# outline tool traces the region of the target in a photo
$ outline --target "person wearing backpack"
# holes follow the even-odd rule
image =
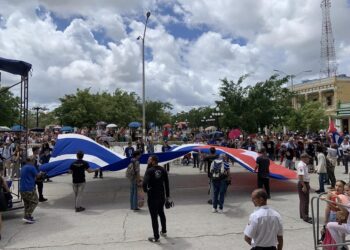
[[[220,154],[219,159],[214,160],[211,165],[211,168],[210,172],[213,190],[213,202],[212,200],[213,205],[212,212],[214,213],[218,212],[222,213],[223,211],[223,206],[225,197],[225,193],[227,188],[227,181],[228,177],[230,174],[229,168],[229,164],[224,164],[227,162],[224,162],[225,154]],[[219,205],[219,212],[217,209]]]
[[[133,153],[131,161],[126,171],[126,176],[129,180],[130,182],[130,209],[134,211],[138,211],[141,209],[139,208],[138,207],[138,196],[137,192],[138,188],[138,184],[140,180],[140,166],[139,159],[141,155],[140,151],[137,150],[133,152]]]

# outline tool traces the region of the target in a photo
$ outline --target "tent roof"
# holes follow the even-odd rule
[[[0,70],[1,70],[14,74],[23,76],[27,76],[29,71],[31,70],[32,66],[31,64],[26,62],[17,60],[7,59],[0,57]]]

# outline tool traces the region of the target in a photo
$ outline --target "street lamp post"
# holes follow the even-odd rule
[[[215,112],[212,113],[212,117],[213,116],[216,118],[217,128],[219,131],[219,117],[224,115],[223,114],[222,112],[218,112],[220,111],[219,107],[216,107]]]
[[[143,139],[145,139],[146,131],[146,117],[145,98],[145,39],[147,26],[148,20],[151,14],[152,13],[148,12],[146,14],[146,19],[144,28],[144,32],[142,37],[140,36],[136,39],[142,39],[142,128],[143,126],[142,133]]]
[[[32,110],[36,110],[36,126],[38,129],[39,125],[39,110],[44,110],[42,111],[47,110],[48,110],[48,109],[44,107],[36,106],[37,107],[33,107]]]

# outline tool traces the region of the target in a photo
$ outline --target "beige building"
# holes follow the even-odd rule
[[[333,119],[335,119],[335,125],[339,131],[347,131],[347,133],[349,129],[350,113],[350,77],[343,75],[337,75],[339,76],[321,79],[311,80],[305,81],[302,83],[292,86],[293,90],[299,95],[293,100],[293,104],[295,108],[298,108],[304,100],[320,101],[325,109],[327,114]]]

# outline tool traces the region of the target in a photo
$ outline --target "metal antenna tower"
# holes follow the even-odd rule
[[[336,76],[337,66],[335,49],[334,45],[334,41],[330,14],[331,0],[322,0],[320,5],[322,10],[322,27],[321,50],[321,64],[320,75],[328,77]]]

